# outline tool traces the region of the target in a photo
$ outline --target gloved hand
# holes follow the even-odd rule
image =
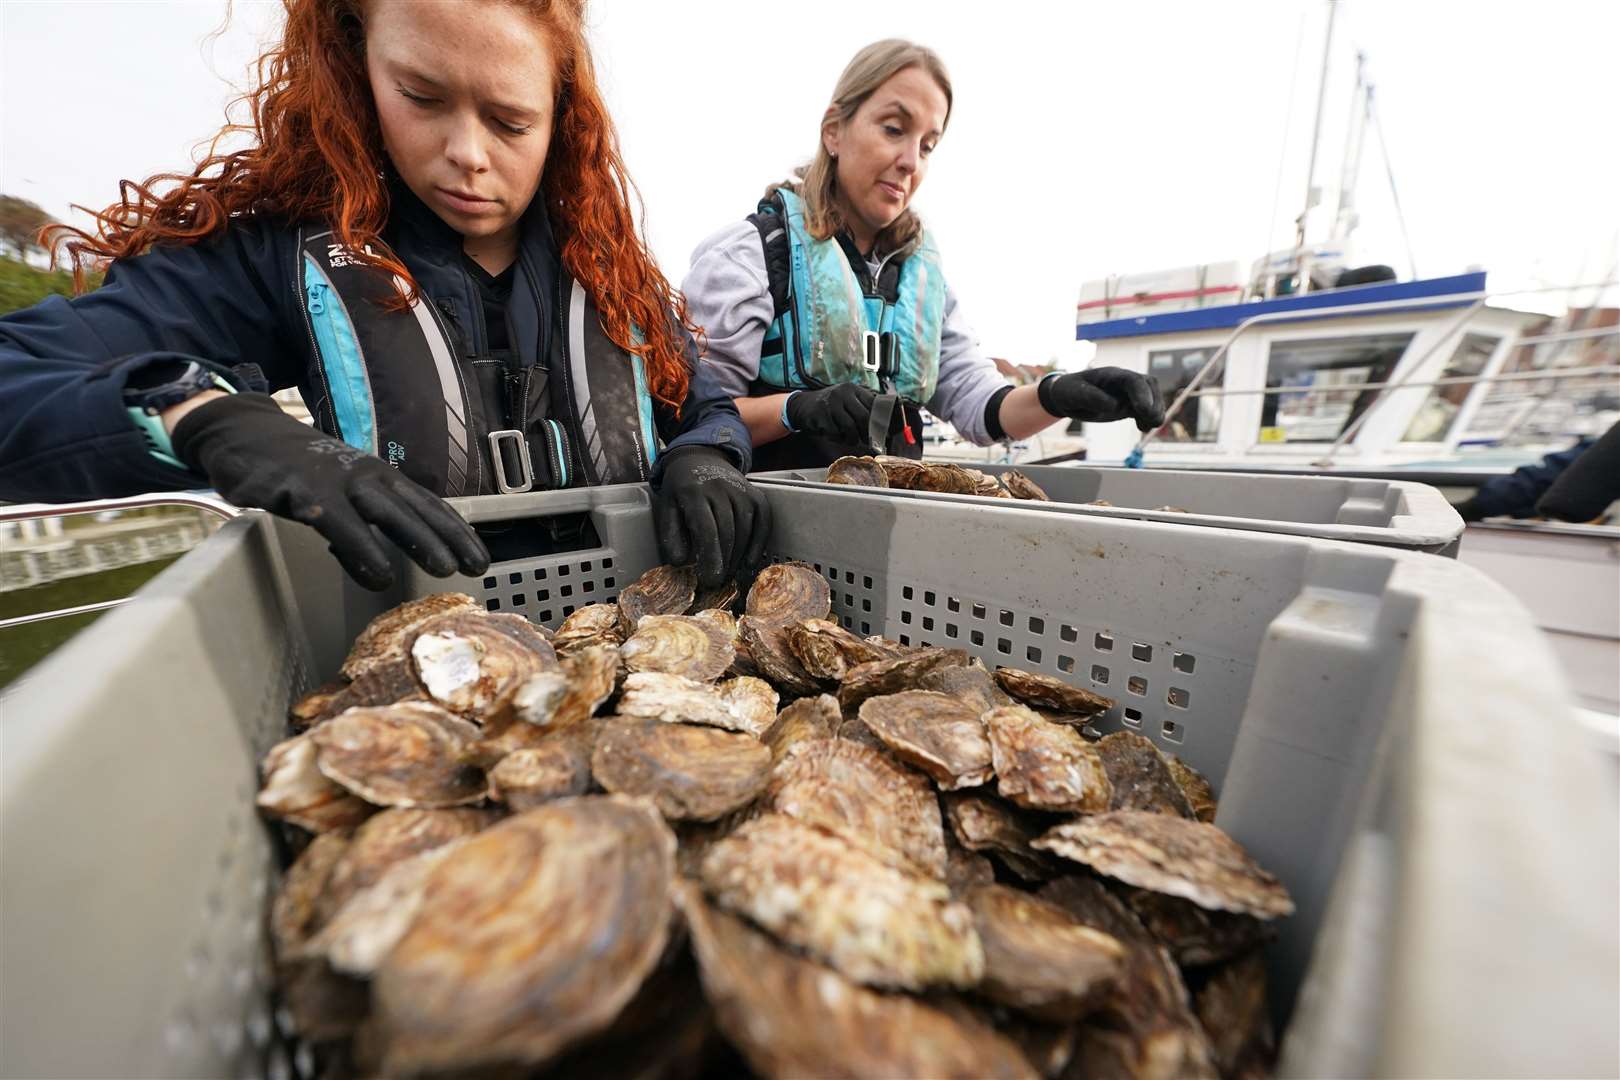
[[[365,588],[379,591],[394,581],[389,555],[371,531],[373,525],[433,576],[483,574],[491,558],[474,529],[440,499],[379,459],[307,426],[282,411],[268,395],[242,393],[213,400],[186,414],[175,427],[170,440],[178,458],[207,477],[214,489],[237,506],[259,508],[313,527],[323,536],[347,573]]]
[[[1040,406],[1052,415],[1092,422],[1110,422],[1129,418],[1134,420],[1139,430],[1145,432],[1161,426],[1165,419],[1165,404],[1157,383],[1149,377],[1118,367],[1103,367],[1046,378],[1038,386]]]
[[[806,390],[795,393],[787,404],[787,418],[794,431],[832,440],[844,445],[866,447],[870,439],[870,419],[877,392],[858,384],[844,383],[818,390]]]
[[[653,505],[658,539],[664,561],[677,566],[695,561],[700,587],[711,590],[742,574],[751,574],[759,568],[771,526],[770,507],[764,495],[744,478],[728,455],[713,447],[689,445],[669,450],[661,463],[662,473]]]

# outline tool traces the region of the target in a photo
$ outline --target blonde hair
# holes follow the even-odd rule
[[[942,89],[947,103],[945,125],[948,121],[953,100],[951,81],[942,60],[932,49],[901,39],[885,39],[864,47],[853,57],[839,78],[830,103],[823,116],[814,159],[794,170],[795,181],[770,185],[767,197],[784,185],[795,191],[805,203],[806,224],[814,239],[827,240],[843,228],[844,222],[836,202],[836,161],[828,151],[822,135],[830,124],[847,123],[867,100],[890,78],[909,67],[922,67]],[[910,207],[880,233],[876,239],[877,250],[900,252],[909,251],[920,239],[923,225]]]

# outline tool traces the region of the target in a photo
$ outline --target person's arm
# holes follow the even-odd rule
[[[1588,447],[1567,466],[1537,502],[1536,509],[1543,517],[1570,522],[1592,522],[1620,497],[1620,423],[1616,423],[1596,443]]]
[[[734,399],[734,403],[755,447],[771,443],[787,436],[791,432],[782,422],[782,410],[790,394],[785,392],[754,397],[739,397]]]

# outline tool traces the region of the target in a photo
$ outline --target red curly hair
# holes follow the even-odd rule
[[[257,59],[257,85],[241,98],[251,112],[250,124],[227,123],[191,174],[161,173],[143,182],[120,181],[120,200],[97,214],[94,233],[60,224],[45,231],[47,246],[63,241],[81,287],[86,265],[139,255],[155,244],[194,244],[223,232],[238,215],[260,214],[287,221],[318,220],[328,224],[361,259],[406,280],[414,300],[416,283],[379,237],[390,215],[390,192],[382,171],[388,162],[375,109],[355,105],[372,100],[364,63],[362,0],[283,0],[287,20],[281,41]],[[687,316],[684,298],[664,278],[637,227],[631,204],[642,205],[621,157],[616,130],[601,97],[584,31],[584,0],[501,0],[521,7],[542,23],[554,49],[559,81],[552,139],[539,195],[549,208],[564,267],[592,294],[610,339],[643,359],[651,394],[677,410],[686,395],[690,373],[682,331],[701,335]],[[254,146],[228,153],[217,152],[222,138],[240,131],[254,135]]]

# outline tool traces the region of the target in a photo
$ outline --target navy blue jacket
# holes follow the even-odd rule
[[[131,373],[157,361],[188,359],[203,362],[241,389],[276,390],[296,386],[314,416],[322,416],[317,363],[301,309],[301,260],[294,227],[247,216],[207,243],[163,247],[111,265],[101,289],[71,300],[57,296],[0,319],[0,501],[67,501],[207,486],[202,476],[167,465],[152,455],[122,403],[123,386]],[[394,214],[384,236],[425,294],[464,335],[462,356],[486,352],[478,288],[462,266],[462,238],[401,186],[394,185]],[[680,416],[659,405],[654,414],[667,450],[687,445],[718,446],[745,472],[751,464],[751,443],[730,396],[714,385],[689,341],[689,359],[695,371]],[[535,266],[555,267],[557,255],[550,231],[538,209],[525,224],[521,243]],[[550,326],[553,312],[539,311],[540,326]],[[541,304],[548,304],[551,290],[541,289]],[[514,293],[512,304],[533,302]]]

